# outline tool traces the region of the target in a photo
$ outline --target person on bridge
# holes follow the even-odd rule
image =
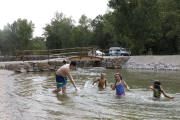
[[[112,89],[113,90],[117,89],[116,90],[116,96],[125,96],[124,85],[126,87],[128,91],[130,90],[128,86],[124,80],[122,80],[122,77],[120,73],[116,73],[114,74],[116,81],[114,85],[110,84],[110,86]]]
[[[106,74],[105,73],[101,73],[101,78],[96,80],[96,81],[93,82],[93,86],[95,82],[96,84],[97,80],[98,82],[99,80],[98,87],[103,88],[104,84],[106,88],[106,81],[105,76]]]
[[[66,60],[63,60],[63,65],[67,64]]]
[[[60,67],[56,72],[56,77],[57,89],[56,89],[51,92],[57,93],[61,91],[61,89],[64,94],[66,92],[67,78],[68,77],[71,81],[77,92],[77,88],[75,83],[71,75],[71,70],[75,70],[76,68],[76,63],[75,61],[71,61],[71,62],[70,64],[66,64]]]
[[[162,88],[161,83],[159,80],[155,80],[152,86],[150,86],[150,88],[153,92],[153,97],[156,99],[160,100],[161,98],[161,94],[162,92],[164,96],[168,98],[174,99],[174,96],[170,97],[172,96],[168,96]]]

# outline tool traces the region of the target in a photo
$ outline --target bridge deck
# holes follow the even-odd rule
[[[72,61],[102,61],[103,59],[104,58],[96,57],[87,56],[83,57],[70,57],[69,60]]]

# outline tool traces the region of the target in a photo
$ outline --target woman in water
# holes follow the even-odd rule
[[[162,92],[164,96],[168,98],[174,99],[174,96],[171,97],[167,95],[163,89],[162,90],[161,82],[157,80],[156,79],[151,87],[150,85],[151,90],[153,90],[153,97],[156,99],[160,99],[161,95]]]
[[[113,90],[117,89],[116,90],[116,96],[125,96],[124,87],[125,86],[129,92],[129,90],[130,90],[128,86],[124,80],[122,80],[122,77],[120,73],[116,73],[114,74],[115,78],[116,81],[114,85],[110,84],[110,86],[112,89]]]

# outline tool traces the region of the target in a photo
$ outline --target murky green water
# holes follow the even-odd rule
[[[8,86],[7,88],[9,97],[9,102],[12,108],[12,113],[14,119],[33,120],[31,119],[43,120],[45,119],[52,120],[71,119],[69,120],[80,119],[119,119],[124,120],[131,119],[135,120],[136,119],[180,119],[180,93],[179,89],[180,85],[180,76],[179,72],[161,71],[151,71],[135,70],[113,69],[105,70],[107,69],[99,70],[86,70],[80,69],[72,72],[73,77],[79,90],[80,91],[76,92],[71,82],[68,80],[67,89],[67,94],[61,94],[63,93],[55,94],[50,92],[56,88],[55,77],[55,71],[51,72],[37,72],[23,73],[15,74],[9,77]],[[125,87],[126,96],[121,98],[115,96],[115,91],[111,90],[109,84],[115,82],[114,75],[112,75],[116,72],[120,72],[123,78],[131,89],[131,91],[127,91]],[[155,79],[160,80],[163,88],[167,94],[171,96],[175,96],[175,99],[170,99],[166,98],[162,95],[163,99],[160,101],[156,101],[152,99],[152,92],[149,87]],[[104,89],[98,89],[97,84],[92,85],[93,81],[99,78],[102,71],[107,74],[106,76],[108,87]]]

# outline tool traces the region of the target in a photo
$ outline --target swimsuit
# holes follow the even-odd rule
[[[159,97],[161,94],[161,90],[158,94],[158,90],[156,88],[157,95],[154,94],[153,97],[156,98],[161,98]]]
[[[117,85],[116,86],[116,96],[125,96],[124,87],[123,83],[122,85],[123,81],[122,80],[121,84]]]
[[[63,77],[59,75],[56,75],[56,78],[57,88],[64,86],[62,85],[67,85],[67,77]]]

